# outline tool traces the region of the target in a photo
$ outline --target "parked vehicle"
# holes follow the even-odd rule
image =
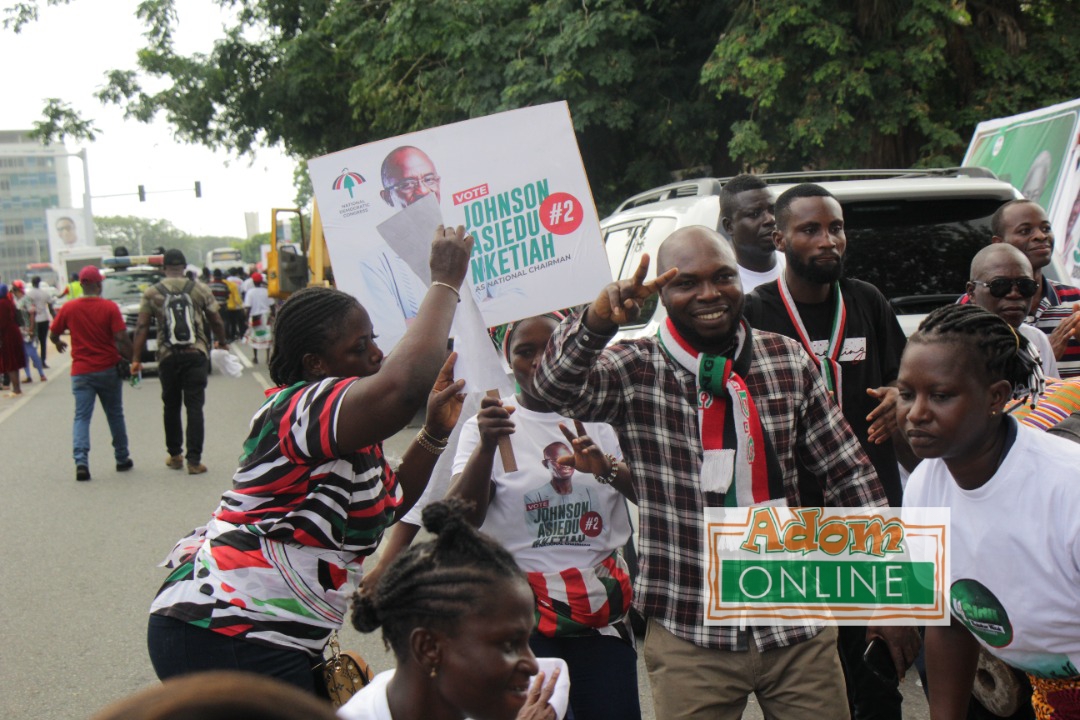
[[[935,170],[860,170],[814,173],[762,174],[776,196],[796,183],[815,182],[829,190],[843,206],[847,242],[845,275],[873,283],[888,299],[908,335],[931,309],[955,301],[964,291],[972,256],[991,240],[990,215],[1004,202],[1021,196],[1018,191],[983,168],[966,167]],[[618,279],[629,277],[638,267],[642,252],[655,259],[658,246],[674,229],[697,224],[718,228],[720,215],[719,192],[728,178],[707,178],[665,185],[634,196],[623,202],[601,225],[613,276]],[[619,337],[636,337],[654,334],[666,313],[656,302],[645,308],[638,324],[624,328]],[[1044,272],[1054,279],[1062,277],[1060,267],[1051,266]],[[650,277],[655,276],[655,263],[650,269]]]
[[[102,287],[102,296],[117,303],[123,316],[129,337],[133,339],[139,313],[139,309],[144,291],[164,278],[164,273],[161,254],[152,256],[133,256],[107,259],[105,263],[104,280]],[[156,353],[158,332],[155,319],[151,316],[148,338],[140,360],[143,364],[144,371],[155,371],[157,367]]]

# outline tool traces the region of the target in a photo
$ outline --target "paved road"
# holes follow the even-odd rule
[[[115,473],[106,421],[98,407],[92,426],[91,482],[76,483],[70,450],[73,404],[67,370],[68,358],[50,351],[50,382],[27,384],[22,400],[0,399],[0,484],[5,500],[0,506],[3,539],[0,571],[0,717],[83,720],[107,704],[156,682],[145,648],[146,612],[165,572],[156,565],[180,537],[206,520],[222,490],[227,488],[251,416],[267,386],[265,365],[248,368],[240,379],[211,376],[206,407],[207,441],[203,459],[211,471],[197,477],[166,468],[158,380],[148,376],[139,389],[125,388],[125,410],[135,468],[127,473]],[[358,650],[379,671],[393,666],[393,660],[376,636],[363,636],[348,628],[343,633],[343,647]],[[927,718],[919,689],[907,683],[908,718]],[[400,452],[416,429],[405,431],[387,443],[389,452]],[[652,720],[651,704],[642,672],[643,700],[647,720]],[[761,718],[753,702],[745,717]]]

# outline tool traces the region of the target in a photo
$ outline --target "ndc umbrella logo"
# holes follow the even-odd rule
[[[351,199],[353,196],[353,187],[361,185],[365,182],[364,178],[359,174],[354,172],[350,172],[347,168],[343,168],[342,174],[337,177],[332,186],[334,190],[346,189]]]

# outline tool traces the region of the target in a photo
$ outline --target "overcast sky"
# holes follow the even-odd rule
[[[132,215],[169,220],[180,229],[196,235],[245,236],[244,211],[258,211],[261,231],[268,232],[270,207],[291,207],[295,193],[292,186],[293,162],[277,149],[259,150],[254,161],[177,142],[163,119],[149,125],[124,119],[118,107],[101,105],[93,95],[104,84],[104,73],[111,69],[134,69],[136,51],[143,45],[142,24],[134,15],[136,0],[74,0],[68,5],[49,7],[43,1],[39,21],[26,26],[19,35],[0,29],[0,67],[4,68],[0,123],[2,129],[30,129],[40,117],[45,98],[59,97],[70,103],[101,130],[93,143],[66,142],[70,152],[88,148],[93,215]],[[179,52],[209,51],[215,38],[222,36],[223,14],[212,0],[178,0],[180,24],[175,43]],[[83,206],[83,170],[79,158],[69,158],[74,207]],[[149,191],[147,202],[140,203],[136,194],[139,183]],[[202,199],[194,199],[194,181],[202,181]],[[157,194],[153,191],[183,189],[181,193]],[[0,7],[8,7],[10,0],[0,0]],[[104,197],[122,193],[132,194],[124,197]]]

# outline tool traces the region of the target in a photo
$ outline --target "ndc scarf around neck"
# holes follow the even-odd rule
[[[748,373],[753,355],[751,328],[741,321],[733,358],[696,351],[680,334],[668,317],[657,332],[661,346],[671,358],[695,377],[698,391],[697,405],[700,435],[703,449],[703,459],[700,479],[702,492],[724,493],[724,505],[730,507],[765,505],[784,506],[786,502],[779,463],[763,430],[755,403],[743,378]]]

